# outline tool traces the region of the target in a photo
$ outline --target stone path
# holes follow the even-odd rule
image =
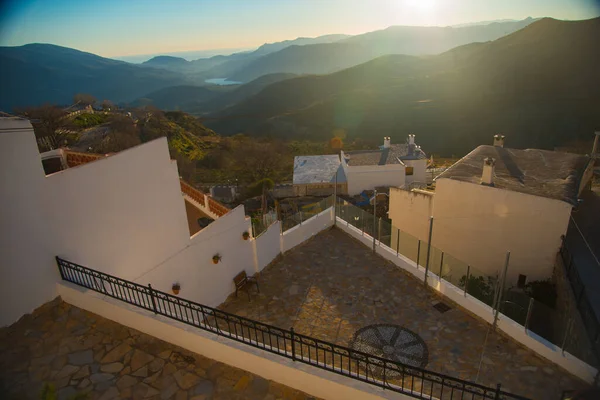
[[[51,383],[58,394],[58,399],[85,399],[174,399],[178,400],[227,399],[313,399],[306,394],[233,367],[214,361],[67,304],[57,299],[41,307],[32,314],[26,315],[10,327],[0,329],[0,399],[41,399],[40,393],[45,383]]]
[[[287,329],[293,327],[297,332],[348,347],[356,331],[372,324],[391,324],[403,327],[419,335],[428,348],[428,362],[425,368],[459,378],[494,387],[501,382],[502,390],[537,399],[558,400],[563,390],[584,388],[586,384],[512,340],[490,330],[489,325],[423,286],[421,282],[371,251],[341,231],[335,228],[321,233],[309,241],[297,247],[263,270],[260,276],[260,294],[253,294],[251,303],[244,294],[237,298],[232,294],[219,308],[225,311]],[[433,305],[443,300],[451,309],[441,314]]]

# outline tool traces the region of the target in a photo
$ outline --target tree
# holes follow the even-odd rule
[[[115,109],[117,108],[115,106],[111,101],[107,100],[103,100],[101,106],[103,110],[108,111]]]
[[[110,120],[108,132],[99,144],[93,148],[93,151],[101,153],[107,153],[123,151],[125,149],[139,145],[141,142],[138,131],[133,121],[126,116],[116,115]]]
[[[232,154],[231,163],[231,168],[235,169],[241,179],[247,182],[255,182],[267,178],[276,180],[281,171],[286,163],[292,164],[287,156],[286,147],[279,142],[250,140],[245,138],[235,142]]]
[[[75,104],[79,104],[85,106],[89,106],[87,105],[93,106],[97,101],[95,97],[89,94],[81,93],[79,93],[75,95],[74,94],[73,101]]]
[[[17,113],[29,119],[33,126],[36,138],[43,138],[50,148],[48,149],[41,148],[40,150],[46,150],[55,149],[67,145],[70,140],[77,134],[69,129],[69,123],[66,117],[67,113],[59,107],[51,104],[46,104],[38,107],[28,107],[19,111]]]

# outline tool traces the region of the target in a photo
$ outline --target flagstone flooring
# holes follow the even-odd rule
[[[563,390],[585,388],[586,384],[552,363],[543,359],[516,342],[490,330],[490,326],[427,288],[412,276],[371,251],[341,231],[334,228],[318,235],[287,253],[280,259],[264,269],[259,277],[260,293],[252,292],[251,302],[243,292],[237,298],[232,294],[219,308],[225,311],[287,329],[293,327],[296,332],[349,347],[357,330],[376,324],[392,325],[390,332],[399,332],[403,328],[417,335],[423,342],[411,339],[411,345],[424,342],[428,351],[418,353],[419,361],[426,354],[424,368],[495,388],[497,383],[502,383],[502,390],[537,399],[558,400]],[[373,327],[366,329],[378,334],[382,342],[382,351],[388,351],[398,340],[399,334],[390,333],[391,339],[373,331]],[[450,310],[442,313],[432,306],[441,301],[450,306]]]
[[[257,399],[271,400],[280,399],[314,399],[306,394],[233,367],[217,362],[75,307],[56,299],[21,319],[10,327],[0,329],[0,399],[27,399],[91,400],[128,399],[174,399],[178,400]],[[57,397],[40,395],[45,384],[51,385]]]

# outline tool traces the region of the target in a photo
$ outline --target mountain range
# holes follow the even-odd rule
[[[204,123],[221,134],[267,135],[287,138],[321,140],[337,135],[347,139],[362,138],[378,142],[384,136],[391,136],[393,141],[404,141],[408,133],[416,133],[419,144],[428,151],[446,155],[463,154],[481,143],[489,143],[493,134],[504,133],[511,147],[552,148],[570,140],[587,139],[600,123],[600,81],[600,47],[596,44],[600,33],[600,18],[582,21],[539,20],[516,32],[491,42],[468,44],[434,56],[388,55],[342,71],[327,75],[298,77],[275,83],[237,104],[208,116]]]
[[[534,20],[530,18],[519,22],[491,23],[487,25],[460,28],[420,27],[396,27],[349,37],[345,35],[327,35],[314,38],[305,38],[263,45],[254,51],[188,61],[182,58],[167,56],[156,57],[142,64],[131,64],[64,47],[44,44],[32,44],[15,47],[0,47],[0,109],[8,111],[15,107],[40,104],[46,102],[69,104],[75,93],[89,93],[102,100],[106,99],[118,103],[130,103],[153,92],[167,87],[206,86],[205,80],[212,78],[228,78],[244,82],[250,82],[264,75],[285,73],[300,74],[328,73],[344,69],[386,54],[429,54],[447,50],[458,45],[479,41],[492,40],[528,25]]]
[[[222,134],[266,135],[286,139],[328,140],[335,135],[347,140],[361,139],[378,143],[382,136],[391,136],[394,142],[403,141],[409,132],[417,134],[419,144],[427,151],[443,155],[462,154],[481,143],[488,143],[493,133],[504,133],[511,147],[553,148],[573,139],[586,139],[600,123],[600,74],[596,71],[600,61],[600,50],[596,38],[600,37],[600,18],[582,21],[560,21],[546,18],[539,20],[508,21],[463,27],[395,27],[351,37],[336,35],[264,45],[255,51],[188,61],[175,57],[157,57],[140,66],[62,47],[40,44],[0,48],[0,109],[8,111],[15,107],[50,102],[69,105],[74,94],[82,92],[125,105],[139,106],[151,104],[162,109],[187,111],[202,117],[207,126]],[[249,83],[227,87],[202,84],[209,77],[225,77]]]

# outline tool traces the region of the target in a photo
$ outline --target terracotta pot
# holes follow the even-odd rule
[[[175,295],[178,295],[180,291],[180,288],[172,287],[172,290]]]
[[[219,260],[215,258],[212,259],[212,260],[214,264],[218,264]]]
[[[249,234],[243,234],[243,238],[244,240],[248,240],[249,238]]]

